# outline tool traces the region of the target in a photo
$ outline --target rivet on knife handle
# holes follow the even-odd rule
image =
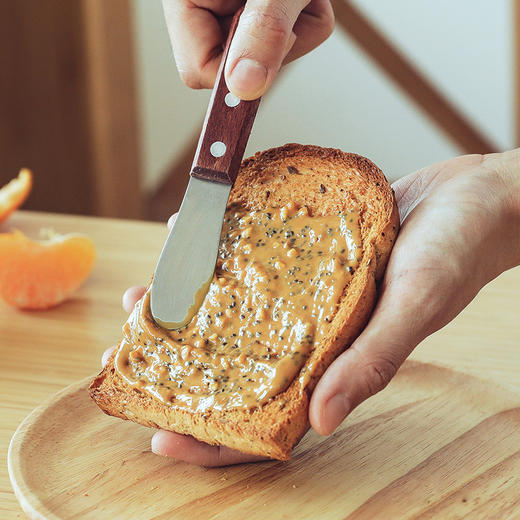
[[[212,94],[191,170],[191,176],[231,185],[235,182],[244,152],[251,130],[260,100],[246,101],[238,99],[228,89],[224,77],[224,71],[231,42],[239,21],[242,10],[235,14],[230,29],[216,81]]]

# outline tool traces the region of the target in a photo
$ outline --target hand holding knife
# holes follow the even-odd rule
[[[154,320],[165,329],[177,329],[189,322],[197,312],[208,290],[215,268],[223,220],[230,191],[236,179],[260,100],[244,101],[237,98],[228,90],[224,77],[224,69],[229,50],[242,10],[234,15],[213,91],[190,173],[190,180],[179,213],[162,250],[152,283],[151,292],[151,310]]]

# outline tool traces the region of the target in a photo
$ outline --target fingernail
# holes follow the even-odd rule
[[[242,58],[235,66],[231,73],[228,86],[235,94],[242,98],[252,98],[262,92],[265,86],[267,79],[267,68],[255,60],[247,58]]]
[[[327,401],[322,416],[322,430],[327,434],[332,433],[341,423],[349,413],[351,409],[350,403],[346,395],[342,394],[336,394]]]
[[[163,456],[165,455],[162,449],[163,441],[162,443],[163,434],[162,436],[163,431],[159,430],[152,436],[151,443],[151,450],[154,454]]]

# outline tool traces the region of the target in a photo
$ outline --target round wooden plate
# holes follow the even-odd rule
[[[337,432],[326,438],[310,432],[297,447],[290,463],[266,462],[225,468],[207,469],[156,456],[148,449],[152,430],[104,415],[87,396],[88,379],[66,388],[27,417],[12,438],[8,458],[10,476],[17,497],[28,516],[37,519],[176,519],[236,518],[261,519],[292,518],[327,519],[462,518],[520,518],[520,394],[448,369],[410,361],[405,364],[387,390],[372,398],[355,411]]]

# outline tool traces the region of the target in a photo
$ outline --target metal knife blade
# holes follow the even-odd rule
[[[152,316],[160,326],[170,329],[180,328],[191,320],[199,308],[208,290],[216,264],[221,231],[229,193],[236,178],[260,100],[242,101],[228,91],[224,77],[224,69],[230,45],[240,17],[241,10],[233,18],[217,78],[212,94],[191,171],[191,177],[179,213],[162,250],[152,283],[150,300]]]
[[[198,309],[205,295],[214,272],[224,215],[231,185],[191,177],[177,217],[161,253],[152,284],[151,295],[151,311],[156,322],[163,327],[169,329],[179,328],[192,318]]]

